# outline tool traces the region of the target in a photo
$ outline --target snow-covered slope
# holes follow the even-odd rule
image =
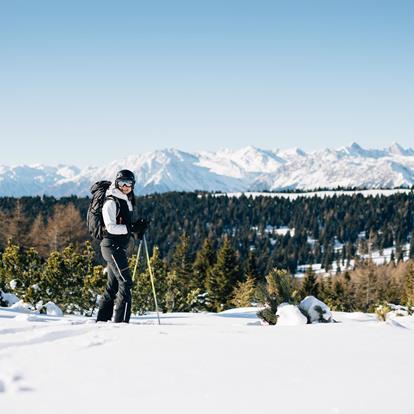
[[[344,187],[389,188],[414,185],[414,150],[403,148],[396,143],[384,150],[365,149],[355,144],[335,150],[329,149],[307,153],[298,148],[282,150],[264,150],[251,146],[237,150],[223,149],[213,152],[203,151],[192,153],[171,149],[160,150],[116,160],[105,166],[99,167],[89,167],[82,170],[78,168],[65,166],[49,167],[41,165],[23,166],[0,166],[0,196],[41,195],[45,194],[57,196],[76,194],[81,196],[89,194],[89,188],[94,181],[105,179],[111,180],[119,169],[128,168],[135,172],[137,179],[136,194],[145,194],[153,192],[205,190],[226,192],[292,189],[310,190],[318,187],[329,188]]]
[[[90,412],[103,414],[131,412],[159,414],[172,413],[238,413],[242,414],[280,412],[292,414],[348,414],[387,413],[412,414],[412,385],[414,334],[414,317],[396,317],[386,322],[377,322],[373,315],[334,313],[334,318],[342,323],[293,326],[261,326],[253,309],[230,310],[220,314],[162,314],[162,325],[158,326],[153,315],[133,318],[130,324],[95,323],[90,319],[75,316],[57,317],[22,314],[0,307],[0,412],[7,414],[25,414],[31,412],[46,414],[69,414]]]

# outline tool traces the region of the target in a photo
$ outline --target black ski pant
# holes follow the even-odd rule
[[[131,289],[133,285],[126,255],[126,247],[120,246],[109,239],[103,239],[101,243],[101,249],[102,255],[107,263],[107,285],[105,291],[100,301],[97,317],[97,321],[107,321],[111,320],[114,312],[114,322],[129,322],[131,311]]]

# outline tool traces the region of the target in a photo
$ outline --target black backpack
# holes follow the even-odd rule
[[[87,213],[87,225],[90,235],[94,238],[99,240],[103,240],[104,221],[103,223],[102,208],[104,203],[108,197],[106,197],[106,192],[111,185],[111,181],[101,181],[94,183],[90,190],[92,194],[92,198],[89,205]]]

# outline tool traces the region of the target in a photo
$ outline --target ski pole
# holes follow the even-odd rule
[[[142,238],[139,243],[139,245],[136,257],[136,261],[133,273],[132,280],[135,281],[136,272],[138,267],[138,264],[140,256],[141,249],[142,243]]]
[[[145,234],[143,237],[144,245],[146,253],[147,260],[147,264],[150,275],[150,277],[152,288],[154,299],[156,311],[157,313],[158,323],[160,326],[160,319],[158,306],[155,288],[153,274],[151,266],[150,261],[148,250],[147,243],[145,236]]]

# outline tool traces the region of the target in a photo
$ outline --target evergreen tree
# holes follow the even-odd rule
[[[307,270],[305,275],[303,279],[301,290],[301,296],[304,297],[309,296],[313,296],[318,297],[319,291],[319,285],[314,271],[313,271],[311,265]]]
[[[214,250],[210,239],[205,239],[202,248],[197,252],[195,260],[193,266],[193,282],[192,284],[194,288],[199,288],[203,293],[206,288],[207,275],[211,268],[214,264],[216,260],[216,255]]]
[[[254,252],[255,251],[250,250],[248,253],[247,261],[245,269],[245,273],[247,278],[251,277],[255,280],[259,280],[262,278],[260,278],[258,269],[256,256]]]
[[[106,282],[106,274],[104,273],[104,269],[102,265],[97,265],[92,268],[92,273],[88,273],[85,277],[83,285],[82,294],[82,300],[83,308],[84,312],[90,316],[92,316],[98,304],[98,297],[104,293]]]
[[[237,255],[235,251],[232,247],[229,238],[225,237],[223,245],[217,255],[217,261],[211,270],[208,275],[206,284],[208,296],[208,305],[211,310],[219,312],[229,307],[230,303],[231,294],[237,282],[241,279]]]
[[[166,294],[167,306],[170,311],[192,311],[197,305],[197,300],[198,296],[201,292],[200,287],[196,289],[192,271],[192,260],[189,247],[189,239],[187,235],[183,234],[180,239],[180,242],[177,246],[173,254],[171,267],[168,273],[167,278],[168,290]]]
[[[254,297],[256,288],[255,283],[255,279],[250,274],[244,282],[238,281],[233,293],[232,297],[230,301],[230,304],[236,307],[248,307],[252,306],[252,302]]]
[[[257,313],[260,318],[271,325],[277,324],[277,316],[276,318],[277,307],[282,303],[296,303],[298,298],[297,289],[294,283],[294,279],[290,276],[286,270],[274,269],[266,276],[266,283],[259,283],[256,293],[258,301],[264,308]]]
[[[103,271],[103,266],[99,265],[95,265],[94,256],[95,254],[92,246],[90,242],[86,242],[79,258],[80,262],[79,262],[77,271],[79,272],[79,276],[77,280],[82,283],[81,296],[80,300],[76,299],[75,302],[79,307],[80,313],[84,313],[92,315],[97,304],[98,295],[102,295],[106,284],[106,276]],[[73,283],[78,283],[75,279]]]
[[[15,294],[21,299],[35,306],[40,297],[40,288],[39,284],[42,278],[43,266],[43,262],[41,258],[33,248],[25,249],[10,241],[1,256],[0,265],[0,288]]]
[[[132,291],[132,313],[144,314],[149,311],[155,311],[155,306],[149,270],[147,265],[142,264],[144,271],[138,271],[136,277]],[[161,259],[158,247],[155,246],[150,260],[150,264],[153,274],[158,306],[161,311],[166,312],[167,310],[166,297],[168,291],[167,278],[167,268],[165,262]],[[135,268],[136,255],[130,261],[130,266],[131,270]]]

